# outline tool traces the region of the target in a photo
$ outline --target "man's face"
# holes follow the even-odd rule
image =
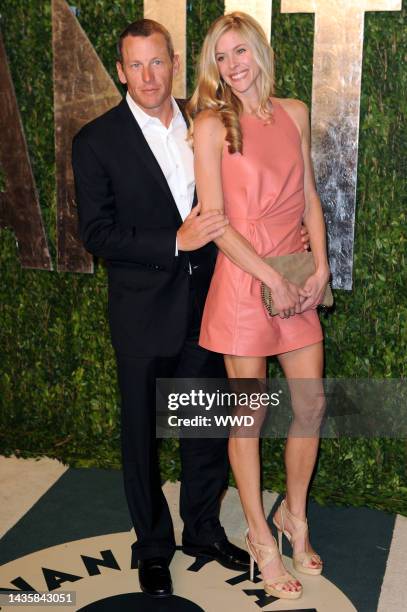
[[[169,99],[171,95],[173,78],[179,68],[179,59],[176,55],[171,62],[164,36],[160,33],[154,33],[148,37],[138,36],[128,36],[123,40],[122,49],[123,63],[117,62],[118,75],[121,83],[126,84],[129,93],[135,102],[147,113],[153,115],[159,114],[165,104]]]

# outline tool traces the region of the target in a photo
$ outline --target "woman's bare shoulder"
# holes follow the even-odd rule
[[[206,109],[199,112],[194,119],[194,136],[202,137],[203,134],[207,137],[223,140],[225,135],[225,129],[218,112],[210,109]]]
[[[308,116],[309,110],[307,104],[302,101],[298,99],[290,98],[272,98],[282,105],[285,110],[295,113],[303,118]]]
[[[309,120],[309,110],[307,105],[302,101],[298,99],[290,98],[279,98],[273,97],[272,100],[278,102],[291,117],[295,122],[301,134],[307,127]]]
[[[194,121],[194,127],[203,125],[208,126],[219,129],[223,127],[223,124],[221,119],[219,113],[214,110],[210,109],[206,109],[201,111],[195,116]]]

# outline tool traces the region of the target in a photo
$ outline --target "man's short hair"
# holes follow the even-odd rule
[[[136,36],[148,37],[155,33],[159,33],[163,35],[165,39],[169,56],[172,62],[174,57],[174,48],[171,36],[168,30],[160,23],[150,19],[140,19],[128,25],[119,36],[117,47],[118,60],[122,63],[123,59],[122,51],[123,41],[127,36],[131,36],[138,37]]]

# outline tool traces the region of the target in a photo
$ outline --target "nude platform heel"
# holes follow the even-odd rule
[[[248,533],[249,530],[246,530],[245,538],[247,549],[250,555],[250,580],[254,582],[254,563],[256,563],[260,571],[271,561],[277,556],[279,556],[279,553],[275,539],[273,545],[264,545],[252,542],[249,538]],[[285,583],[289,582],[290,580],[297,581],[297,579],[289,573],[287,572],[273,579],[264,580],[263,583],[264,592],[277,598],[288,599],[297,599],[301,597],[302,593],[302,588],[298,591],[286,591],[282,589]],[[279,589],[271,585],[281,585],[281,589]],[[264,553],[264,555],[260,560],[260,553]]]
[[[284,499],[281,503],[276,513],[280,513],[280,523],[273,516],[273,523],[278,531],[278,537],[280,554],[282,555],[282,537],[283,533],[286,536],[292,547],[296,539],[300,536],[305,536],[308,531],[308,522],[294,516],[287,508],[286,500]],[[318,554],[304,551],[299,553],[293,553],[293,566],[296,571],[311,575],[321,575],[322,569],[322,561]],[[295,531],[291,535],[285,528],[284,517],[289,516],[295,527]],[[311,567],[310,564],[313,558],[317,560],[321,565],[320,567]]]

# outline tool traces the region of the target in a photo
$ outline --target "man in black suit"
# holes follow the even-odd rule
[[[159,377],[206,377],[224,375],[220,356],[212,355],[197,345],[201,315],[216,256],[213,239],[221,235],[228,220],[215,210],[201,215],[195,201],[192,152],[185,139],[187,127],[177,102],[171,97],[172,80],[180,65],[169,34],[163,26],[151,20],[141,20],[127,26],[119,39],[117,67],[120,81],[127,86],[127,95],[119,105],[82,128],[73,141],[73,162],[81,236],[87,250],[106,261],[109,292],[109,320],[113,347],[116,353],[122,404],[122,459],[126,495],[137,538],[132,550],[138,563],[141,590],[151,595],[162,598],[173,593],[168,564],[175,550],[173,527],[168,507],[161,488],[155,434],[155,379]],[[232,569],[247,570],[249,562],[248,554],[229,542],[219,521],[220,499],[228,484],[227,439],[180,439],[182,469],[180,511],[184,522],[183,549],[187,554],[209,557]]]

